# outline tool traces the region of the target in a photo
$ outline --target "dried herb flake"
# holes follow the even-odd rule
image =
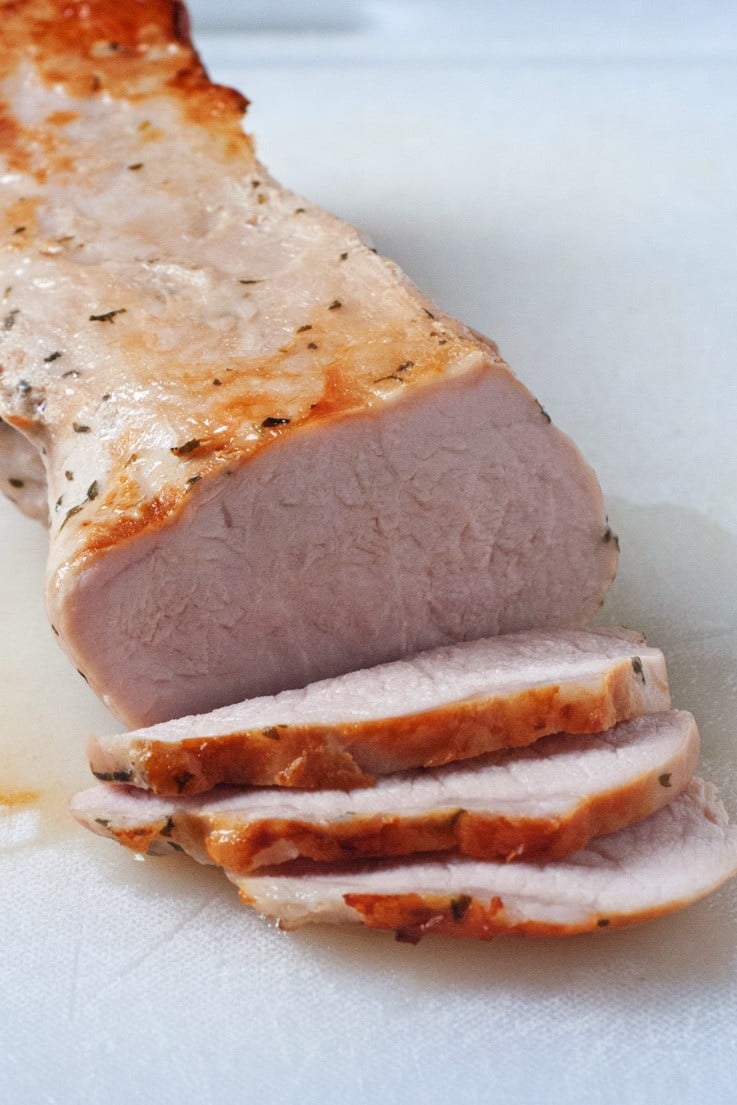
[[[665,788],[669,788],[672,786],[671,779],[671,773],[664,773],[659,776],[659,784]]]
[[[90,433],[90,426],[85,424],[81,424],[74,421],[72,425],[74,433]]]
[[[24,480],[16,477],[9,477],[8,481],[11,486],[15,488],[19,489],[24,487]]]
[[[263,428],[269,428],[289,424],[290,420],[289,418],[279,417],[273,417],[269,416],[261,424]]]
[[[637,656],[632,658],[632,667],[635,674],[640,677],[644,685],[646,683],[646,679],[641,658]]]
[[[124,313],[126,313],[127,308],[119,308],[96,314],[91,314],[88,319],[91,321],[107,322],[112,323],[117,315]]]
[[[51,363],[60,358],[62,355],[61,351],[55,351],[43,358],[44,363]]]
[[[90,486],[87,492],[87,500],[90,501],[94,500],[99,494],[99,484],[97,480],[94,480]]]
[[[452,899],[450,905],[450,909],[453,920],[457,922],[462,920],[468,910],[472,900],[470,896],[464,894]]]
[[[63,520],[59,529],[59,532],[61,532],[71,517],[79,513],[83,509],[83,505],[77,505],[70,508],[67,512]]]
[[[173,455],[180,457],[185,456],[191,453],[199,447],[201,443],[200,439],[191,439],[181,445],[172,447],[170,450]]]
[[[4,317],[2,326],[3,332],[8,332],[13,329],[17,318],[20,312],[18,308],[13,309]]]

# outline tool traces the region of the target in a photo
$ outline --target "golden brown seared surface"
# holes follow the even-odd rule
[[[8,422],[51,451],[50,430],[72,481],[53,481],[53,525],[85,560],[169,519],[180,509],[195,482],[242,460],[300,427],[393,402],[404,392],[451,372],[469,356],[503,365],[487,344],[435,313],[397,271],[363,244],[357,232],[277,186],[255,159],[251,141],[240,128],[245,98],[209,81],[190,42],[185,9],[174,0],[134,0],[130,3],[19,0],[0,5],[0,160],[10,172],[1,188],[0,269],[6,278],[0,335],[0,409]]]

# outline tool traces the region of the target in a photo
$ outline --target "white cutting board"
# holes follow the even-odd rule
[[[529,9],[507,6],[499,26],[475,9],[476,33],[461,37],[452,19],[417,22],[420,5],[374,6],[375,23],[332,36],[300,34],[205,40],[206,55],[217,76],[249,93],[260,152],[277,176],[362,227],[446,308],[492,336],[556,421],[575,437],[600,474],[622,542],[622,569],[604,616],[640,627],[668,652],[675,702],[696,712],[704,738],[703,771],[721,782],[730,811],[737,816],[737,178],[734,18],[725,6],[668,31],[630,23],[582,31],[574,18],[538,33]],[[27,807],[0,808],[0,1104],[5,1105],[202,1105],[244,1102],[337,1105],[479,1102],[734,1105],[737,1089],[737,883],[704,904],[641,929],[558,942],[456,943],[429,938],[413,949],[384,934],[317,929],[284,935],[249,915],[224,877],[179,858],[141,860],[76,828],[65,811],[72,792],[88,782],[82,745],[87,732],[116,727],[56,647],[40,606],[45,535],[3,503],[0,512],[0,791],[38,790],[41,796]]]

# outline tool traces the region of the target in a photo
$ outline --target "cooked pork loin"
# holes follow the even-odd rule
[[[100,835],[112,837],[135,851],[164,854],[182,849],[201,862],[214,863],[239,873],[299,858],[328,862],[354,857],[385,857],[448,850],[481,859],[561,858],[583,847],[593,837],[616,831],[653,813],[687,787],[695,769],[699,748],[699,733],[691,714],[674,712],[647,715],[621,724],[601,735],[548,736],[527,749],[484,757],[467,764],[380,779],[375,788],[352,791],[286,792],[272,789],[218,790],[203,796],[167,800],[133,787],[108,783],[86,790],[74,798],[71,809],[79,822]]]
[[[0,490],[28,516],[46,523],[48,518],[46,483],[44,468],[39,453],[27,440],[0,419]]]
[[[269,918],[277,918],[285,928],[313,921],[336,923],[360,921],[372,927],[395,930],[399,937],[414,941],[427,933],[488,938],[507,932],[533,936],[566,935],[632,924],[671,912],[709,894],[737,872],[737,836],[713,787],[695,779],[684,793],[647,820],[591,843],[568,859],[547,863],[484,863],[462,857],[408,860],[346,868],[303,869],[298,872],[230,875],[245,901]]]
[[[589,733],[606,730],[619,721],[670,707],[667,677],[662,652],[645,644],[642,636],[622,628],[522,633],[444,647],[408,659],[345,675],[272,697],[251,700],[201,716],[179,719],[135,732],[92,738],[88,750],[92,770],[99,779],[127,782],[167,795],[203,792],[218,783],[312,788],[370,785],[375,776],[419,766],[432,767],[499,749],[523,746],[552,732]]]
[[[486,340],[443,314],[350,227],[276,184],[254,157],[252,141],[241,129],[242,97],[209,81],[189,41],[185,11],[176,0],[16,1],[1,3],[0,225],[0,416],[43,456],[51,521],[46,602],[53,624],[78,668],[115,713],[129,724],[147,724],[290,688],[446,643],[528,628],[580,625],[597,609],[616,569],[617,551],[593,472]]]

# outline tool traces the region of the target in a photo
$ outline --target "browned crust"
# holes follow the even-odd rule
[[[430,934],[457,937],[472,937],[486,941],[500,935],[520,935],[529,937],[570,936],[600,930],[624,927],[648,921],[675,911],[690,903],[677,899],[664,905],[632,913],[591,913],[581,920],[567,924],[514,919],[506,911],[501,897],[493,897],[487,903],[465,895],[449,896],[413,894],[398,895],[347,894],[343,896],[346,904],[358,912],[363,923],[369,927],[394,931],[398,940],[415,944],[424,936]],[[255,904],[243,893],[241,898],[248,904]]]
[[[218,785],[271,785],[312,789],[350,789],[371,784],[377,775],[418,767],[434,767],[497,750],[525,746],[546,735],[557,732],[576,734],[601,732],[642,713],[642,685],[628,658],[615,666],[597,685],[568,684],[528,689],[517,694],[490,699],[471,699],[414,715],[334,726],[279,726],[212,737],[195,737],[176,743],[139,738],[131,741],[130,753],[133,770],[130,780],[161,795],[196,794]],[[100,779],[113,778],[105,773],[94,772]]]
[[[116,3],[106,0],[6,0],[0,4],[2,31],[0,78],[14,71],[21,59],[32,59],[39,76],[49,84],[62,85],[75,97],[114,95],[133,101],[150,97],[153,79],[177,99],[190,121],[218,131],[237,147],[249,141],[240,129],[240,120],[249,102],[235,90],[211,83],[191,40],[188,14],[181,0],[126,0]],[[3,115],[0,126],[4,149],[10,148],[8,140],[21,138],[14,122]],[[169,45],[179,48],[173,52],[166,49]],[[48,120],[54,126],[60,120]],[[22,142],[17,152],[22,155]]]
[[[451,852],[482,860],[559,860],[585,846],[590,839],[622,829],[649,816],[677,795],[682,787],[666,785],[656,769],[623,786],[588,798],[561,818],[508,817],[463,809],[442,810],[411,816],[382,814],[333,822],[309,822],[296,819],[259,818],[247,824],[226,816],[181,812],[132,829],[107,826],[107,831],[120,843],[137,852],[160,851],[167,846],[207,855],[213,863],[237,874],[245,874],[259,866],[259,856],[276,845],[287,844],[295,857],[323,863],[378,857],[395,857],[424,852]]]

